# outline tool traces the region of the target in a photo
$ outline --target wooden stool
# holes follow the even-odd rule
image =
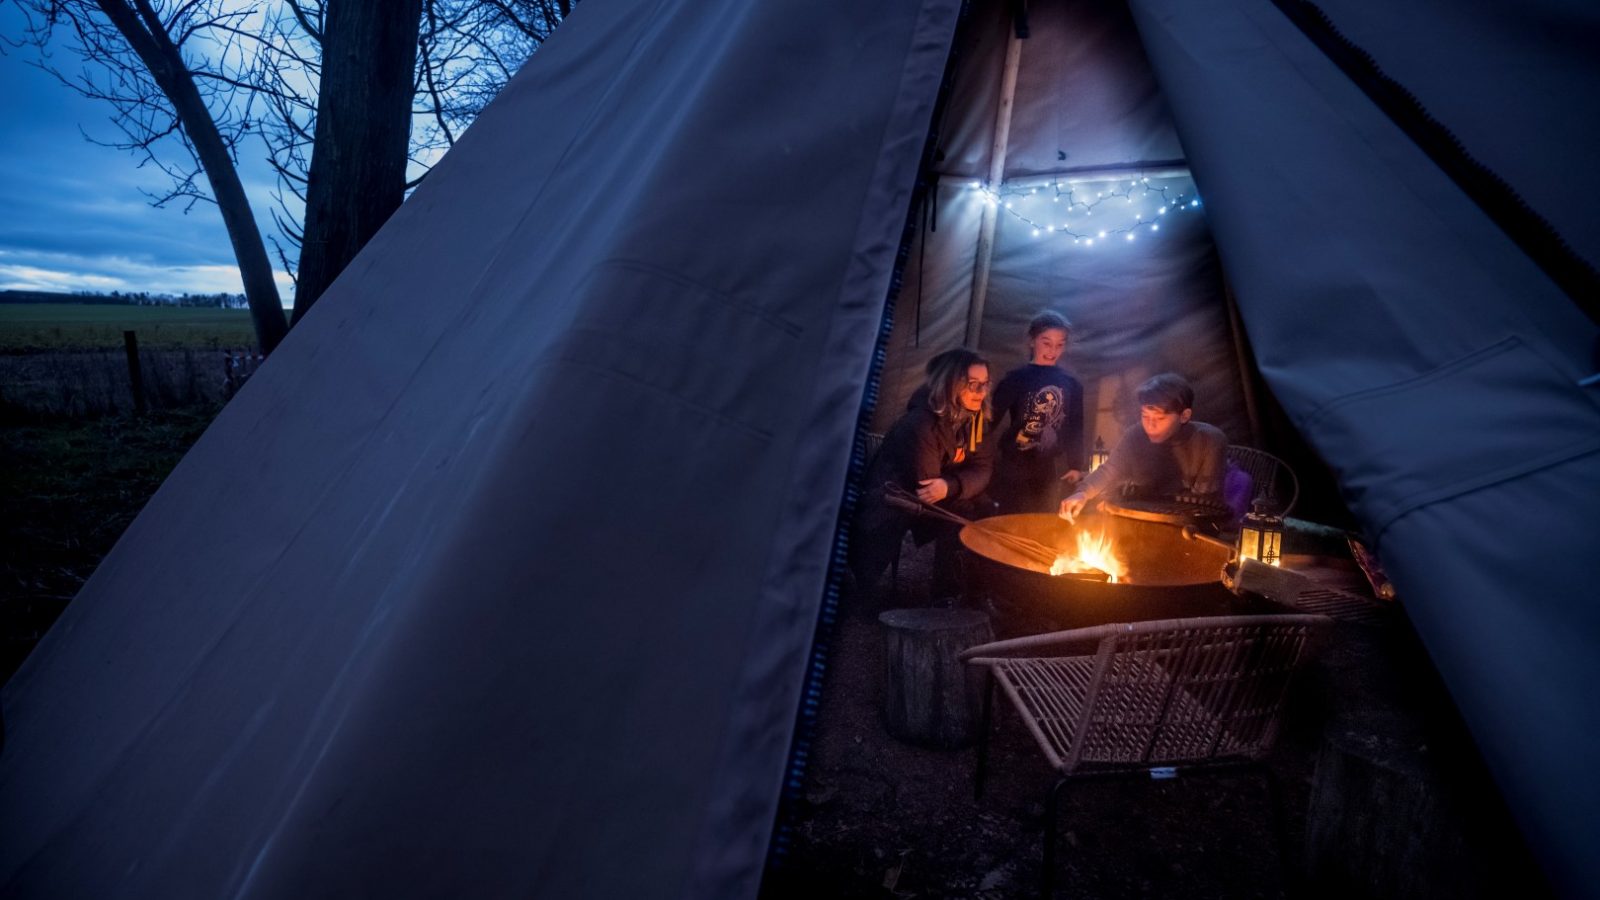
[[[886,729],[894,738],[911,743],[950,750],[971,744],[977,736],[983,674],[972,670],[957,658],[964,649],[994,640],[988,616],[975,610],[933,608],[887,610],[878,617],[885,628],[885,678],[883,715]]]

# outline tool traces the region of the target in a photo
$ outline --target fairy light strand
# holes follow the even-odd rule
[[[1141,232],[1151,234],[1160,232],[1162,223],[1170,214],[1200,210],[1201,204],[1199,197],[1164,185],[1151,185],[1148,176],[1111,183],[1108,189],[1090,191],[1089,186],[1057,181],[1031,187],[1002,186],[998,192],[979,181],[970,182],[969,189],[979,192],[990,206],[1009,215],[1029,227],[1034,237],[1059,236],[1072,238],[1073,243],[1087,247],[1119,237],[1131,243]],[[1049,214],[1027,214],[1016,208],[1025,199],[1035,198],[1042,194],[1050,199]],[[1093,218],[1098,210],[1107,227],[1067,221],[1081,212],[1083,219]],[[1126,207],[1132,207],[1133,221],[1127,222]]]

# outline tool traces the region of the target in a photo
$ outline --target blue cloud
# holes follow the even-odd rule
[[[161,194],[170,186],[166,176],[129,153],[89,142],[84,133],[104,142],[118,138],[107,105],[84,99],[32,64],[36,51],[8,48],[0,57],[0,94],[7,98],[7,113],[0,117],[0,222],[0,280],[12,285],[23,283],[18,272],[46,273],[55,290],[104,289],[107,277],[127,281],[122,290],[189,291],[239,290],[237,271],[232,272],[233,287],[219,287],[220,272],[235,267],[231,245],[216,208],[211,203],[197,203],[187,213],[179,203],[155,209],[144,192]],[[265,236],[271,234],[271,173],[264,161],[265,152],[257,147],[253,155],[241,154],[241,175],[249,186],[256,219]],[[13,5],[0,6],[0,33],[18,35],[21,17]],[[79,62],[65,51],[56,51],[52,63],[73,72]],[[287,278],[278,281],[287,298]]]

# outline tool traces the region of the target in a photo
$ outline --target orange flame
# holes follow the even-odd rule
[[[1115,555],[1113,544],[1109,536],[1102,532],[1091,533],[1084,529],[1078,533],[1078,545],[1076,553],[1066,552],[1059,555],[1051,569],[1051,575],[1093,572],[1105,572],[1110,583],[1118,583],[1127,573],[1127,565]]]

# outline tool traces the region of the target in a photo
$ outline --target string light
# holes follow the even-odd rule
[[[1197,210],[1202,206],[1198,197],[1161,184],[1152,185],[1148,176],[1128,181],[1124,188],[1119,181],[1111,190],[1096,190],[1091,198],[1087,189],[1080,191],[1065,181],[1027,187],[1005,186],[996,191],[980,181],[969,182],[969,189],[979,192],[991,208],[1000,209],[1029,227],[1034,238],[1058,234],[1072,238],[1073,244],[1088,247],[1120,234],[1129,242],[1134,241],[1139,228],[1155,234],[1161,230],[1158,220],[1174,212]],[[1122,200],[1121,209],[1131,208],[1132,221],[1122,226],[1078,230],[1069,219],[1076,214],[1092,218],[1096,209],[1113,200]],[[1047,222],[1043,214],[1029,215],[1025,201],[1047,190],[1052,204]],[[1116,218],[1127,214],[1114,212],[1115,206],[1102,211]],[[1144,213],[1151,205],[1156,207],[1153,216]]]

